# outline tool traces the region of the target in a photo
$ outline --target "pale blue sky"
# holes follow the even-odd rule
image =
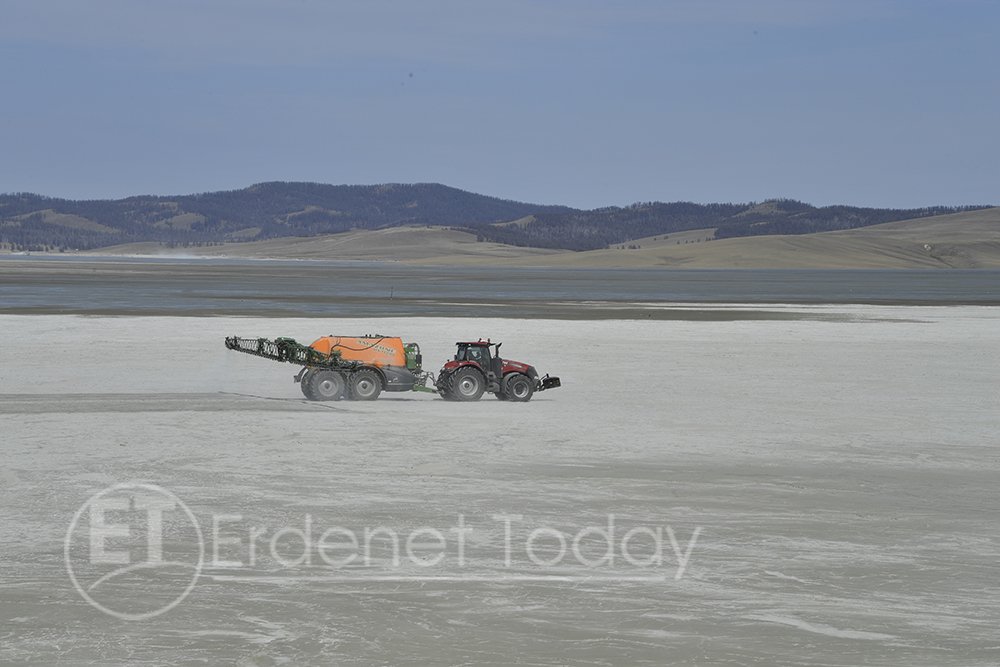
[[[283,0],[0,0],[0,192],[29,191],[75,199],[233,189],[272,179],[333,183],[436,182],[509,199],[590,207],[654,200],[743,201],[785,196],[814,203],[889,206],[1000,203],[1000,2],[981,0],[760,0],[592,2],[507,0],[500,2],[425,0],[418,2]]]

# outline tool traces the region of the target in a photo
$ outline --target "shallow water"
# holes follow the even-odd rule
[[[1000,304],[1000,270],[752,270],[562,269],[474,267],[418,267],[394,263],[211,259],[175,259],[7,256],[0,259],[0,313],[28,313],[319,316],[589,317],[646,318],[649,311],[622,310],[624,304],[639,302],[659,304],[681,303],[812,304],[832,303],[905,304]]]

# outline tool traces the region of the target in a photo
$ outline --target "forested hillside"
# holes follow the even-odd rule
[[[521,246],[583,250],[602,248],[634,239],[693,229],[714,228],[716,238],[765,234],[794,234],[850,228],[967,209],[940,207],[920,209],[876,209],[841,206],[818,208],[789,199],[745,204],[645,203],[584,211],[561,206],[536,205],[480,195],[437,184],[396,184],[357,186],[272,182],[239,190],[179,196],[140,196],[117,200],[74,201],[24,193],[0,195],[0,249],[37,251],[87,249],[132,242],[151,241],[170,246],[212,245],[228,242],[329,234],[356,229],[374,229],[405,225],[436,225],[472,231],[481,239]]]

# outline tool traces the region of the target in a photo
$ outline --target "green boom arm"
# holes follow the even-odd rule
[[[280,337],[273,340],[262,338],[243,338],[232,336],[225,339],[226,348],[232,350],[276,361],[306,366],[322,367],[336,369],[352,369],[358,366],[357,362],[343,360],[337,351],[330,355],[319,352],[308,346],[303,345],[291,338]]]

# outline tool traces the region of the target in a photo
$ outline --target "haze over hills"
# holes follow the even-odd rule
[[[116,245],[149,242],[172,248],[186,248],[236,242],[315,236],[407,226],[434,226],[464,231],[483,242],[513,246],[576,251],[599,250],[641,239],[701,229],[713,229],[715,238],[824,232],[975,209],[947,207],[915,209],[878,209],[844,206],[816,207],[787,199],[745,204],[643,203],[584,211],[566,207],[517,202],[476,194],[437,184],[391,184],[367,186],[272,182],[259,184],[240,190],[179,196],[140,196],[117,200],[74,201],[24,193],[0,195],[0,249],[40,251],[83,250]]]

